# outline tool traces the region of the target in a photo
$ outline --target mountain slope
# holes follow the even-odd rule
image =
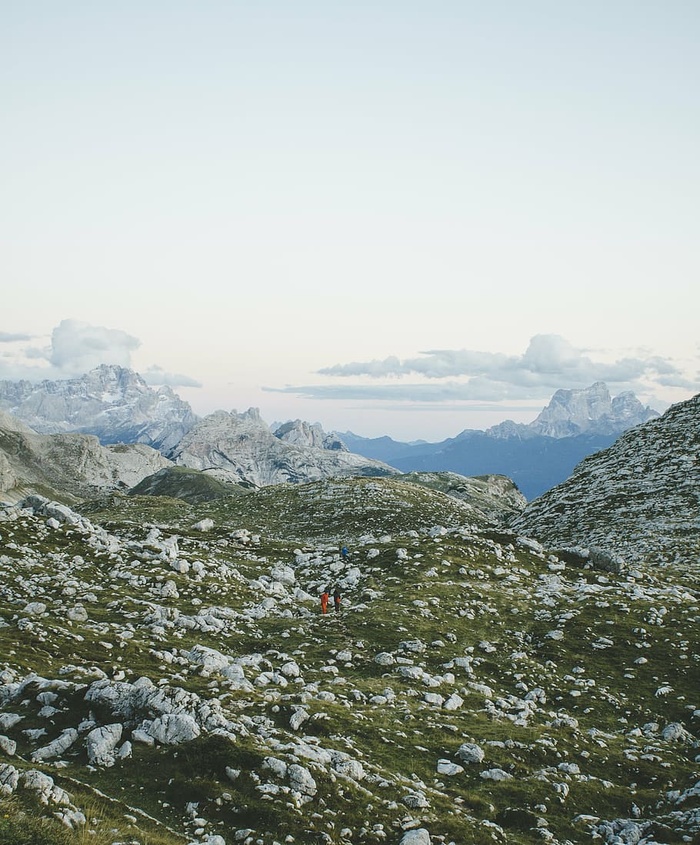
[[[115,490],[125,491],[156,471],[173,464],[157,451],[143,444],[101,446],[96,436],[76,434],[40,435],[6,413],[0,411],[0,501],[16,502],[31,491],[41,493],[68,503]]]
[[[663,415],[625,433],[609,448],[587,458],[578,465],[570,478],[530,504],[513,522],[513,529],[537,538],[549,545],[601,546],[611,550],[631,562],[639,561],[696,563],[700,552],[700,394],[687,401],[672,406]]]
[[[264,486],[282,483],[301,483],[329,476],[344,476],[359,475],[384,476],[398,473],[394,468],[349,452],[333,437],[330,441],[331,449],[323,445],[323,436],[314,432],[321,440],[321,448],[309,432],[300,431],[298,426],[282,427],[280,436],[275,436],[261,418],[258,410],[252,408],[243,413],[219,411],[204,418],[189,431],[170,454],[176,464],[207,472],[224,481]]]
[[[506,845],[693,841],[700,832],[700,788],[697,769],[700,603],[697,566],[646,567],[620,576],[572,567],[533,542],[497,528],[456,497],[396,478],[326,480],[303,485],[283,485],[198,505],[159,497],[108,497],[79,514],[36,497],[0,513],[0,835],[18,842],[44,818],[41,843],[255,845],[289,842],[334,845]],[[338,585],[342,594],[342,613],[320,614],[319,591]],[[347,540],[348,560],[337,552]]]
[[[430,473],[413,472],[400,476],[401,480],[425,486],[466,502],[492,519],[495,523],[501,523],[511,519],[522,511],[526,505],[526,500],[512,480],[504,476],[490,475],[467,477],[452,472]]]

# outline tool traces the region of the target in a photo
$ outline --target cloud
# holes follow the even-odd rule
[[[120,330],[91,325],[83,322],[68,319],[63,321],[52,331],[52,344],[49,360],[51,365],[64,373],[81,374],[89,371],[102,364],[113,364],[125,367],[131,367],[131,353],[140,346],[140,341],[135,337]]]
[[[302,395],[308,398],[339,400],[382,400],[397,402],[443,403],[443,402],[482,401],[496,402],[507,398],[514,399],[531,399],[532,391],[526,387],[508,389],[503,385],[474,380],[467,383],[453,382],[443,382],[435,384],[415,383],[404,383],[365,385],[361,384],[341,385],[310,385],[279,388],[264,387],[264,391]]]
[[[336,379],[357,379],[355,383],[290,386],[278,390],[315,399],[404,401],[417,403],[464,402],[516,400],[541,398],[546,401],[554,390],[584,388],[598,381],[604,381],[612,391],[633,390],[642,391],[669,386],[697,388],[682,369],[670,359],[644,352],[611,360],[595,360],[596,351],[576,349],[567,339],[555,334],[541,334],[532,337],[526,350],[520,356],[470,350],[433,349],[420,352],[419,356],[402,360],[394,356],[379,360],[335,365],[318,370],[318,374]]]
[[[57,380],[79,376],[103,364],[132,368],[132,353],[142,345],[139,339],[122,330],[93,325],[73,319],[64,319],[54,328],[49,338],[39,339],[48,341],[44,346],[34,342],[38,339],[25,333],[0,333],[0,342],[7,344],[0,355],[0,378],[11,380],[25,379],[29,381]],[[155,365],[147,370],[143,377],[148,384],[175,387],[202,387],[201,383],[185,375],[170,373]],[[27,341],[32,341],[32,345],[27,345]]]
[[[317,373],[336,377],[365,376],[372,378],[401,377],[407,375],[418,375],[430,379],[453,377],[485,377],[490,380],[512,385],[535,385],[558,386],[565,380],[582,386],[598,380],[614,382],[629,381],[650,372],[680,375],[680,371],[669,360],[656,357],[641,359],[623,358],[612,364],[594,361],[575,348],[563,337],[556,335],[537,335],[532,338],[526,351],[521,356],[507,356],[503,354],[465,350],[429,350],[419,353],[424,357],[401,360],[391,356],[382,361],[358,362],[324,368]]]
[[[202,387],[202,383],[192,378],[182,374],[169,373],[157,366],[151,366],[141,374],[145,382],[152,386],[166,385],[172,388],[181,387]]]
[[[0,343],[12,343],[20,341],[29,341],[31,338],[31,336],[27,334],[15,333],[4,332],[0,332]]]

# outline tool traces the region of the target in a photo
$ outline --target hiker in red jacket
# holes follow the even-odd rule
[[[327,609],[329,598],[329,591],[326,587],[321,595],[321,605],[322,613],[325,614],[327,613]]]

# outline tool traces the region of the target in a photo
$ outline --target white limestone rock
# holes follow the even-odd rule
[[[187,659],[194,665],[201,667],[201,674],[206,677],[216,673],[223,673],[232,663],[234,659],[212,648],[197,644],[186,655]]]
[[[16,789],[19,782],[20,773],[14,766],[4,763],[0,763],[0,796],[10,796]]]
[[[429,831],[424,828],[416,828],[418,829],[409,830],[404,833],[400,841],[399,845],[431,845],[431,841]]]
[[[116,747],[122,738],[123,728],[122,723],[113,723],[108,725],[98,727],[89,732],[86,738],[86,748],[89,762],[93,765],[105,767],[110,767],[114,765],[116,760]]]
[[[51,777],[35,769],[24,771],[20,776],[19,783],[23,788],[36,792],[38,800],[44,805],[53,804],[71,806],[71,797],[69,793],[57,786]]]
[[[295,763],[288,767],[288,776],[291,789],[300,795],[302,801],[307,801],[317,794],[317,785],[310,771],[305,767]]]
[[[147,729],[151,736],[158,742],[165,745],[174,745],[189,741],[201,735],[201,729],[197,722],[191,715],[184,713],[164,713],[153,721]]]
[[[411,790],[402,800],[405,805],[410,809],[424,809],[429,807],[430,803],[424,792],[420,790]]]
[[[454,763],[447,759],[439,759],[437,765],[437,773],[446,776],[454,776],[464,772],[464,767]]]
[[[304,708],[298,707],[292,714],[289,721],[291,729],[295,731],[299,730],[302,724],[310,718],[310,714]]]
[[[203,532],[207,532],[211,531],[214,527],[214,521],[210,518],[207,517],[199,521],[192,526],[193,530]]]
[[[78,740],[79,736],[78,731],[72,728],[67,728],[56,739],[44,746],[34,751],[31,756],[32,762],[37,762],[59,757]]]
[[[288,767],[286,762],[278,758],[271,756],[266,756],[263,761],[262,768],[269,771],[278,778],[283,779],[286,777]]]
[[[513,775],[499,768],[494,768],[480,772],[480,777],[486,780],[503,781],[513,779]]]
[[[13,756],[16,752],[16,742],[4,735],[0,735],[0,751],[1,751],[9,756]]]
[[[445,701],[443,706],[444,710],[453,711],[460,709],[464,704],[464,700],[461,696],[456,693],[452,693]]]

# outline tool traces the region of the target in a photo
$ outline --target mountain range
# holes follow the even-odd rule
[[[503,474],[514,480],[528,500],[534,499],[569,476],[574,467],[585,457],[611,445],[622,432],[658,416],[658,412],[642,405],[632,392],[624,392],[612,398],[605,383],[597,382],[585,390],[558,390],[536,419],[527,425],[508,420],[485,430],[465,430],[455,437],[436,443],[419,442],[407,443],[397,442],[388,437],[367,439],[348,432],[339,433],[340,437],[352,451],[390,464],[403,472],[418,471],[451,471],[470,476],[486,473]]]
[[[71,433],[93,434],[103,444],[126,443],[143,443],[165,453],[176,445],[198,420],[188,403],[182,400],[167,386],[152,388],[135,371],[116,365],[102,365],[78,378],[61,380],[45,380],[37,382],[0,380],[0,409],[9,413],[40,434]]]
[[[296,420],[284,423],[272,431],[254,407],[243,413],[218,411],[201,419],[167,387],[151,389],[138,374],[121,367],[104,365],[77,379],[37,383],[0,381],[0,408],[41,434],[74,433],[95,435],[102,445],[141,443],[156,449],[175,464],[204,471],[222,481],[258,486],[283,482],[298,483],[329,476],[386,475],[416,471],[448,471],[467,476],[504,475],[512,479],[529,500],[567,478],[576,464],[584,457],[610,445],[624,431],[658,415],[653,409],[643,406],[631,392],[612,398],[605,384],[599,382],[584,390],[558,390],[534,422],[525,425],[507,421],[484,431],[466,430],[457,436],[438,443],[401,443],[386,437],[369,439],[347,432],[326,434],[319,425]]]

